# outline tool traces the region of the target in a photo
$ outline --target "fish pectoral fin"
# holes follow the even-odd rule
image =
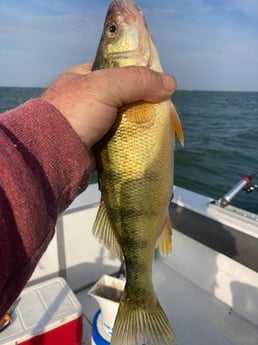
[[[155,111],[153,111],[153,105],[142,102],[137,102],[132,105],[127,106],[123,107],[123,111],[122,112],[124,116],[128,119],[128,121],[138,124],[140,124],[147,123],[151,121],[155,115]]]
[[[170,103],[169,107],[171,119],[172,125],[172,135],[176,134],[182,146],[184,146],[184,135],[180,119],[176,109],[173,103],[172,102],[168,102]]]
[[[96,239],[108,249],[121,261],[123,260],[123,255],[119,244],[116,238],[113,230],[111,224],[104,201],[101,199],[99,208],[96,217],[93,227],[93,233]]]
[[[172,228],[170,219],[169,215],[168,215],[164,223],[163,229],[161,234],[158,240],[158,247],[162,256],[167,256],[171,254],[172,248]]]
[[[145,295],[143,295],[141,300],[136,304],[134,295],[128,296],[127,292],[125,291],[122,296],[112,332],[111,345],[176,345],[176,338],[173,329],[160,304],[155,294],[149,292]]]

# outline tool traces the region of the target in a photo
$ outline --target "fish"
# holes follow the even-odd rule
[[[176,344],[176,336],[154,290],[152,280],[152,266],[155,249],[158,243],[162,253],[168,255],[171,250],[171,224],[168,212],[173,183],[173,165],[175,140],[176,134],[183,143],[183,131],[179,117],[170,99],[160,103],[139,102],[127,105],[119,109],[117,118],[111,129],[100,141],[94,149],[101,198],[99,207],[93,227],[93,232],[97,240],[104,245],[120,259],[125,261],[126,269],[126,285],[120,300],[118,311],[115,321],[110,345],[171,345]],[[148,29],[144,14],[132,0],[113,0],[108,9],[103,30],[92,69],[95,70],[127,66],[144,66],[154,70],[162,72],[159,55]]]

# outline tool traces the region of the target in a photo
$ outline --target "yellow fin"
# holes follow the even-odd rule
[[[136,296],[129,296],[126,289],[122,295],[117,315],[115,321],[111,341],[111,345],[176,345],[176,338],[173,329],[160,304],[155,293],[151,292],[142,295],[141,300],[136,303],[134,300]]]
[[[164,224],[162,233],[158,241],[158,245],[160,252],[162,256],[167,256],[171,254],[172,248],[172,228],[170,219],[169,214],[166,219]]]
[[[96,239],[108,249],[121,261],[122,261],[123,257],[123,255],[119,244],[116,238],[110,222],[105,204],[103,200],[101,199],[99,208],[96,217],[93,227],[93,233]]]
[[[182,146],[184,146],[184,134],[182,128],[181,122],[179,116],[175,107],[173,103],[171,101],[169,106],[170,114],[172,122],[173,130],[173,136],[175,132]]]

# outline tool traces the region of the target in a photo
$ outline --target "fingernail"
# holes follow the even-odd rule
[[[164,82],[163,80],[164,89],[169,92],[171,92],[171,93],[175,91],[176,87],[176,81],[174,77],[169,75],[164,75]]]

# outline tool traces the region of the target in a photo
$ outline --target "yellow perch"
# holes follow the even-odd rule
[[[152,280],[152,264],[154,251],[158,241],[162,254],[169,254],[171,247],[171,226],[168,214],[168,208],[172,192],[173,174],[173,159],[175,132],[183,142],[183,134],[177,113],[171,101],[167,101],[157,104],[153,104],[140,102],[120,109],[117,119],[112,128],[99,144],[96,153],[97,166],[101,196],[101,200],[93,231],[97,239],[113,252],[118,257],[125,260],[126,266],[126,288],[121,298],[117,316],[115,321],[111,343],[113,345],[171,345],[176,344],[175,335],[153,289]],[[93,67],[94,70],[98,69],[132,65],[147,66],[153,70],[162,71],[158,54],[150,35],[143,14],[132,0],[126,0],[122,2],[115,0],[110,5],[106,18],[103,32]],[[112,79],[110,83],[112,88]]]

